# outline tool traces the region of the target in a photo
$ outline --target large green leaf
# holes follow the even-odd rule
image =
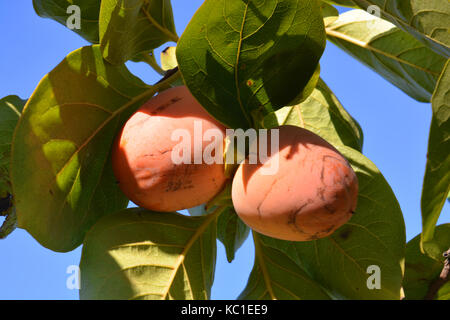
[[[19,96],[11,95],[0,99],[0,198],[6,197],[11,191],[9,175],[10,156],[11,150],[11,144],[14,130],[19,119],[23,108],[27,100],[23,100],[18,97]]]
[[[125,207],[128,201],[118,187],[113,174],[109,157],[110,147],[118,130],[123,123],[136,108],[155,93],[155,88],[151,88],[132,75],[124,65],[115,67],[103,60],[99,45],[79,49],[70,54],[55,68],[43,78],[28,101],[16,129],[12,147],[12,157],[11,176],[19,227],[24,228],[44,246],[55,251],[69,251],[81,244],[85,233],[101,216]]]
[[[115,214],[104,217],[88,232],[84,243],[80,265],[81,281],[80,299],[209,299],[214,276],[216,255],[216,214],[198,217],[185,216],[175,213],[160,213],[148,211],[138,208],[124,210]]]
[[[26,102],[15,95],[11,95],[0,99],[0,216],[6,216],[5,220],[0,226],[0,239],[4,239],[16,228],[17,222],[17,218],[15,213],[15,209],[12,205],[10,175],[10,167],[11,145],[14,130],[21,115],[22,110]]]
[[[436,52],[446,57],[450,57],[450,1],[446,0],[351,0],[364,10],[375,8],[380,12],[381,16],[395,24],[399,27],[408,32],[427,45]]]
[[[98,43],[99,39],[99,18],[100,4],[101,0],[33,0],[33,5],[36,12],[39,16],[52,19],[60,23],[65,26],[67,26],[67,21],[72,14],[71,10],[68,14],[68,7],[72,5],[77,5],[80,9],[80,29],[74,29],[72,30],[91,43]]]
[[[235,212],[233,207],[228,207],[219,217],[217,223],[217,227],[218,239],[224,244],[226,252],[227,260],[231,263],[234,259],[236,251],[240,248],[249,235],[249,228],[242,221]]]
[[[450,224],[445,224],[437,227],[435,234],[435,242],[437,246],[437,250],[438,256],[432,258],[425,254],[421,253],[420,246],[420,234],[408,242],[406,250],[405,275],[403,284],[405,295],[407,299],[423,299],[426,297],[431,285],[439,276],[444,266],[442,253],[446,251],[450,248]],[[438,290],[435,298],[441,300],[450,300],[450,282],[448,282]]]
[[[427,158],[427,162],[423,186],[421,203],[422,213],[422,241],[423,249],[426,250],[427,243],[432,241],[435,227],[450,190],[450,91],[450,61],[447,64],[436,87],[432,100],[432,108],[433,112],[430,131]]]
[[[339,150],[350,162],[357,175],[359,183],[358,203],[355,215],[343,226],[330,236],[322,239],[306,242],[293,242],[278,240],[260,235],[261,241],[267,246],[280,250],[288,255],[314,281],[321,284],[333,298],[350,299],[400,299],[406,239],[404,222],[401,210],[395,196],[387,182],[373,163],[357,151],[342,145]],[[380,268],[380,288],[369,289],[367,284],[371,275],[369,266],[376,266]]]
[[[429,102],[440,74],[445,64],[446,59],[433,51],[409,34],[387,21],[376,17],[362,10],[354,10],[341,14],[338,19],[326,28],[328,38],[335,44],[368,66],[416,100],[424,102]]]
[[[231,1],[221,0],[206,0],[196,13],[180,39],[176,52],[178,64],[186,85],[199,102],[218,120],[232,128],[246,128],[255,124],[254,119],[261,119],[262,115],[288,104],[300,95],[315,71],[325,46],[325,34],[323,21],[318,0],[252,0]]]
[[[120,64],[134,58],[142,53],[149,52],[168,41],[178,41],[176,33],[170,0],[155,0],[151,1],[143,0],[103,0],[101,3],[99,28],[101,49],[106,60],[114,64]]]
[[[359,125],[346,111],[335,96],[322,79],[320,79],[313,93],[302,103],[291,107],[285,107],[275,112],[268,115],[264,120],[264,127],[269,128],[286,124],[298,125],[316,133],[334,145],[339,144],[346,145],[361,151],[363,143],[363,134]]]
[[[313,280],[290,257],[283,252],[267,245],[260,239],[260,235],[253,232],[253,236],[255,244],[255,259],[254,266],[249,278],[247,285],[239,297],[239,299],[250,300],[304,300],[329,300],[330,296],[326,292],[319,284]]]

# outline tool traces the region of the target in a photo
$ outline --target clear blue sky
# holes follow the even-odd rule
[[[420,205],[421,186],[425,169],[427,145],[431,113],[431,105],[416,102],[401,91],[333,45],[329,43],[321,62],[321,72],[323,78],[338,97],[344,106],[360,124],[364,131],[364,154],[372,160],[383,173],[397,196],[405,217],[408,241],[421,231]],[[4,1],[0,2],[0,40],[2,44],[0,55],[0,98],[14,93],[24,99],[29,97],[41,78],[53,68],[70,52],[89,43],[54,21],[38,17],[33,9],[31,0]],[[66,270],[69,265],[78,265],[81,252],[81,247],[69,253],[55,253],[42,247],[26,232],[18,229],[7,239],[0,242],[0,299],[78,299],[78,291],[66,289]],[[235,262],[227,264],[223,247],[219,242],[215,282],[212,291],[212,299],[235,299],[244,287],[253,264],[254,255],[252,242],[248,240],[238,252]],[[177,30],[180,35],[202,0],[172,0]],[[154,83],[159,77],[144,64],[129,63],[130,70],[148,83]],[[447,202],[439,223],[450,222],[450,207]]]

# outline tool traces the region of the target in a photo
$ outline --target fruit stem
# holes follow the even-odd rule
[[[447,283],[450,279],[450,249],[449,249],[443,253],[444,258],[445,256],[444,266],[438,278],[432,282],[427,293],[425,297],[425,300],[433,300],[436,296],[437,293],[443,285]]]

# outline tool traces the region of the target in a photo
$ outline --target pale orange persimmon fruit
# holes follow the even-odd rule
[[[240,165],[233,179],[232,186],[232,199],[235,210],[241,219],[254,230],[262,234],[275,238],[294,241],[306,241],[322,238],[331,234],[350,219],[356,208],[358,191],[358,185],[357,176],[345,158],[329,143],[317,135],[305,129],[299,127],[286,125],[278,127],[279,131],[279,152],[272,154],[264,163],[250,164],[248,159]],[[261,169],[270,167],[278,159],[278,171],[274,174],[264,175]]]
[[[112,160],[114,173],[121,189],[128,198],[139,206],[150,210],[166,212],[190,208],[205,203],[215,196],[224,186],[226,179],[224,172],[224,165],[219,163],[208,164],[203,161],[199,164],[194,162],[194,123],[201,124],[203,133],[209,129],[220,130],[225,138],[225,127],[208,114],[196,100],[185,86],[179,86],[164,91],[151,99],[146,103],[127,121],[115,142],[112,153]],[[175,163],[172,158],[172,150],[180,142],[173,139],[172,134],[176,129],[186,130],[192,136],[191,151],[192,159],[191,163]],[[201,141],[201,149],[212,142]]]

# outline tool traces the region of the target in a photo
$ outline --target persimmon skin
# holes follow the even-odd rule
[[[288,125],[279,127],[279,152],[271,155],[264,164],[249,164],[247,160],[240,164],[232,182],[232,199],[235,210],[244,223],[257,232],[278,239],[294,241],[307,241],[322,238],[331,234],[350,219],[356,208],[358,191],[358,183],[356,175],[346,159],[332,146],[326,141],[317,135],[303,128]],[[262,167],[270,168],[275,157],[279,157],[279,165],[277,173],[273,175],[265,175],[261,174]]]
[[[206,164],[203,160],[201,164],[194,164],[194,121],[201,121],[203,133],[209,129],[220,130],[225,138],[225,127],[208,114],[184,85],[166,90],[146,102],[126,123],[115,141],[112,152],[112,163],[115,176],[122,191],[129,199],[139,206],[151,210],[163,212],[170,212],[190,208],[206,202],[212,198],[223,188],[226,178],[224,172],[224,165],[218,163]],[[192,162],[188,164],[177,164],[172,160],[171,151],[181,141],[175,141],[171,139],[172,132],[177,129],[184,129],[190,132]],[[201,141],[203,148],[207,145],[212,141]]]

